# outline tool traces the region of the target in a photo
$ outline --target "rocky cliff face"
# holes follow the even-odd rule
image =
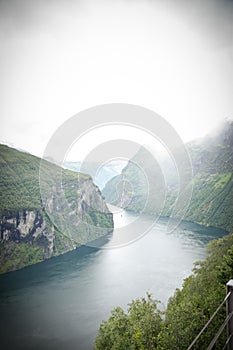
[[[42,216],[37,212],[30,210],[24,210],[16,213],[9,212],[4,214],[1,219],[0,222],[1,237],[1,241],[8,241],[10,240],[19,242],[27,239],[30,235],[34,238],[43,233],[46,226],[45,222]]]
[[[46,197],[41,198],[39,176],[40,159],[24,153],[19,152],[6,146],[0,145],[0,259],[0,273],[8,272],[33,264],[74,249],[78,246],[94,240],[113,230],[113,219],[97,186],[94,185],[90,176],[63,170],[62,184],[58,185],[54,176],[58,167],[46,161],[46,179],[48,176],[48,183],[46,189]]]

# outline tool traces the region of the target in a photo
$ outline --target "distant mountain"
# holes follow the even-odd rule
[[[126,161],[118,160],[114,160],[110,162],[102,165],[101,166],[97,163],[78,162],[74,162],[68,161],[64,163],[64,168],[78,172],[86,173],[92,176],[93,182],[102,190],[106,183],[112,178],[120,174],[122,169],[126,164],[127,163]]]
[[[193,185],[193,192],[191,202],[188,210],[186,214],[185,219],[205,225],[210,225],[225,229],[229,231],[233,229],[233,123],[230,119],[223,123],[219,129],[203,138],[189,143],[186,146],[191,158],[193,167],[193,177],[192,182],[188,186]],[[178,175],[174,167],[168,159],[162,160],[161,168],[164,176],[165,184],[162,184],[161,175],[161,171],[158,167],[153,165],[153,161],[143,147],[133,158],[122,171],[121,175],[115,177],[108,182],[102,192],[108,202],[137,212],[142,210],[147,213],[151,214],[167,216],[174,215],[173,210],[179,189],[179,180]],[[146,199],[147,187],[146,180],[142,175],[142,171],[139,167],[146,169],[147,177],[149,173],[150,190],[149,203],[146,203]],[[159,203],[161,196],[161,192],[164,187],[166,194],[166,198],[163,204],[163,209],[160,213],[161,206]],[[179,217],[179,211],[174,216]],[[136,166],[137,163],[140,167]]]
[[[4,145],[0,145],[0,273],[11,271],[69,251],[80,245],[96,239],[113,230],[113,220],[112,215],[109,211],[98,187],[94,185],[90,176],[63,169],[54,164],[31,155],[17,150]]]
[[[158,214],[163,197],[163,191],[160,190],[164,188],[164,180],[159,167],[150,153],[143,147],[141,147],[135,156],[131,159],[123,170],[121,174],[111,179],[106,185],[102,192],[108,202],[114,205],[119,206],[128,210],[139,212],[143,210],[144,212]]]

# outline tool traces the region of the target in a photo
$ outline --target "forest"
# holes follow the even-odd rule
[[[128,309],[124,310],[119,306],[112,310],[111,315],[108,320],[101,323],[95,343],[95,350],[151,350],[155,349],[160,350],[175,349],[183,350],[187,349],[197,335],[224,299],[226,294],[226,283],[232,278],[233,272],[233,234],[229,234],[220,239],[211,241],[208,246],[208,250],[206,259],[195,263],[192,275],[186,278],[181,289],[177,289],[174,294],[169,300],[166,308],[164,309],[159,301],[154,299],[152,295],[147,293],[146,297],[139,298],[132,301],[128,304]],[[207,349],[211,341],[219,329],[226,316],[226,310],[224,306],[210,325],[204,332],[192,349],[196,350],[201,349]],[[221,336],[217,341],[215,349],[222,349],[226,340],[226,330],[224,330]]]

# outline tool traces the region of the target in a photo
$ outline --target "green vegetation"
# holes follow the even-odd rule
[[[122,174],[113,178],[108,182],[103,190],[103,194],[108,202],[114,205],[119,206],[128,210],[138,212],[145,211],[143,212],[156,215],[161,212],[164,198],[163,199],[164,180],[158,164],[150,153],[143,147],[141,147],[137,154],[129,161],[126,167],[122,170]]]
[[[207,258],[203,261],[196,264],[192,275],[185,279],[182,289],[177,289],[173,297],[169,299],[167,307],[161,319],[161,311],[157,309],[158,302],[153,300],[150,294],[147,298],[137,299],[129,305],[128,313],[126,313],[119,307],[114,310],[108,321],[104,321],[100,326],[95,345],[96,350],[116,350],[120,349],[141,350],[149,350],[153,349],[164,350],[185,350],[190,344],[206,323],[219,305],[223,300],[225,296],[225,285],[233,275],[233,233],[220,239],[212,241],[209,245]],[[210,326],[203,334],[193,349],[206,349],[225,318],[226,310],[223,308]],[[218,341],[215,349],[222,349],[225,342],[225,333]]]
[[[111,231],[113,227],[113,219],[106,206],[100,192],[92,182],[91,176],[63,169],[52,163],[4,145],[0,145],[0,252],[0,273],[11,271],[69,251],[80,245],[96,239]]]
[[[3,145],[0,145],[0,211],[1,215],[5,211],[14,211],[21,210],[25,208],[33,208],[40,209],[40,198],[38,180],[36,182],[35,177],[38,173],[39,162],[37,158],[15,150]]]
[[[173,211],[179,188],[179,179],[174,168],[173,171],[168,160],[163,159],[163,171],[167,182],[165,203],[161,213],[160,210],[163,203],[160,203],[163,198],[161,191],[165,187],[161,180],[161,175],[160,171],[149,155],[141,148],[133,158],[123,170],[121,175],[112,179],[108,182],[103,190],[103,194],[108,202],[117,205],[122,206],[122,197],[129,199],[124,207],[129,210],[137,212],[143,210],[147,214],[178,217],[208,226],[213,226],[224,229],[230,232],[233,230],[233,156],[232,148],[233,146],[233,122],[225,122],[220,131],[213,137],[208,135],[206,138],[189,143],[186,145],[192,161],[194,177],[186,188],[181,189],[184,194],[189,187],[193,184],[193,195],[187,212],[184,218],[179,213],[179,207],[175,213]],[[120,182],[122,178],[133,187],[133,192],[126,192],[118,191]],[[149,192],[147,188],[148,184],[140,173],[141,169],[144,170],[149,180]],[[145,193],[149,193],[148,202],[145,207]]]
[[[18,244],[14,242],[6,243],[5,242],[0,245],[0,253],[2,260],[5,254],[5,263],[0,266],[0,273],[4,273],[25,267],[26,266],[40,262],[44,260],[44,248],[36,243],[32,244],[24,243]]]
[[[7,211],[17,211],[25,209],[41,209],[40,180],[39,170],[40,170],[41,159],[26,153],[20,152],[14,149],[4,145],[0,145],[0,214]],[[72,186],[73,184],[91,178],[87,174],[76,173],[69,170],[63,170],[54,164],[43,160],[42,167],[46,178],[46,182],[48,186],[58,185],[59,178],[56,177],[62,172],[62,176],[61,176],[63,184],[66,188],[66,194],[69,200],[69,196],[76,199]]]
[[[209,226],[209,225],[225,229],[231,231],[233,227],[233,218],[232,214],[233,210],[233,178],[232,173],[220,174],[214,174],[210,175],[205,173],[198,173],[194,179],[194,183],[193,194],[189,209],[186,215],[186,220],[188,220],[200,223]]]
[[[108,322],[104,321],[100,326],[99,333],[96,339],[96,349],[100,350],[103,349],[108,350],[115,349],[113,350],[140,349],[149,349],[151,350],[156,349],[158,335],[161,329],[162,321],[161,312],[157,306],[158,302],[152,299],[151,295],[147,293],[147,298],[136,299],[129,304],[127,313],[120,307],[118,307],[113,310]]]
[[[154,310],[154,321],[160,330],[153,339],[153,343],[149,346],[142,342],[135,343],[133,333],[129,331],[136,326],[133,321],[129,322],[130,313],[126,314],[119,308],[115,309],[108,321],[102,323],[96,341],[96,350],[111,349],[148,350],[152,349],[165,350],[185,350],[200,331],[225,297],[225,283],[233,277],[233,234],[219,240],[211,242],[208,247],[208,254],[205,261],[196,263],[193,274],[185,279],[181,290],[177,289],[173,297],[169,299],[167,307],[163,314],[162,322],[157,316],[158,311]],[[232,151],[233,143],[233,122],[226,122],[214,137],[208,136],[204,139],[189,143],[187,147],[193,164],[193,181],[186,186],[193,186],[193,194],[189,208],[184,219],[205,225],[219,227],[231,232],[233,228],[233,155]],[[122,177],[134,187],[130,203],[125,208],[135,211],[141,210],[139,204],[147,190],[145,185],[138,175],[139,169],[129,162],[122,172]],[[158,191],[154,190],[160,176],[157,168],[153,177],[148,156],[142,149],[133,158],[134,162],[142,166],[152,179],[150,189],[155,192],[149,199],[145,212],[152,214],[159,214],[155,203],[159,200]],[[162,215],[167,216],[174,215],[173,209],[179,188],[178,180],[169,168],[163,167],[168,174],[166,200]],[[192,349],[198,350],[207,348],[225,318],[226,312],[224,307]],[[119,175],[107,183],[103,192],[107,201],[116,200],[114,204],[121,205],[119,198],[127,193],[120,192],[116,197],[116,183],[123,180]],[[144,323],[142,316],[140,324],[140,334],[144,334],[151,329],[149,325]],[[222,349],[225,343],[225,333],[216,345],[215,349]],[[141,302],[141,306],[146,315],[146,304]],[[179,217],[179,208],[174,216]],[[187,189],[182,189],[184,196]]]
[[[95,210],[92,208],[90,208],[89,215],[91,217],[92,221],[92,223],[96,226],[104,228],[104,227],[108,228],[112,228],[112,223],[111,218],[112,214],[109,213],[109,215],[105,213]]]
[[[230,172],[229,172],[224,175],[219,177],[221,178],[217,181],[219,182],[216,182],[214,186],[216,189],[219,188],[223,189],[231,179],[232,177],[232,173]]]

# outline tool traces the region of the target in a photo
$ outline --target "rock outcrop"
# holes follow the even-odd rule
[[[46,172],[44,178],[44,184],[40,182],[40,170],[41,160],[38,158],[0,144],[0,247],[0,273],[9,272],[33,264],[74,249],[78,246],[92,241],[112,231],[113,227],[113,218],[107,207],[100,191],[89,175],[78,173],[62,169],[51,163],[44,161]],[[62,183],[58,183],[56,176],[57,172],[62,172]]]

